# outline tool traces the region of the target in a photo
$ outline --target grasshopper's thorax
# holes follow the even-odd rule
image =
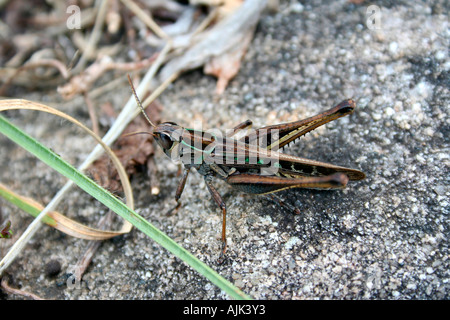
[[[192,162],[196,155],[203,159],[203,155],[211,153],[215,149],[210,147],[216,138],[204,132],[185,128],[172,122],[166,122],[156,126],[153,132],[155,139],[166,155],[170,158],[175,161],[181,160],[185,164],[195,164]],[[181,159],[179,158],[184,155],[190,155]]]
[[[165,122],[155,127],[153,134],[157,142],[163,150],[165,154],[175,162],[181,161],[185,165],[193,166],[191,165],[201,164],[214,153],[216,142],[216,136],[213,134],[199,130],[184,128],[172,122]]]

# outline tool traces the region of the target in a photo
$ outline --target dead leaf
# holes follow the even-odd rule
[[[213,26],[212,28],[201,33],[192,39],[193,43],[183,54],[168,61],[160,73],[160,82],[164,81],[174,74],[208,65],[206,68],[207,71],[219,77],[219,82],[216,90],[222,93],[228,82],[237,72],[240,66],[240,61],[244,55],[261,14],[266,7],[268,1],[260,0],[249,0],[244,2],[231,14]],[[225,65],[231,62],[230,66]]]
[[[158,182],[153,174],[153,156],[155,151],[153,143],[153,136],[146,134],[139,134],[143,132],[151,132],[151,127],[143,117],[137,117],[131,122],[123,132],[122,136],[117,140],[112,149],[124,167],[126,172],[129,177],[137,173],[143,168],[147,168],[147,172],[150,179],[152,187],[157,187]],[[111,169],[111,162],[108,157],[102,156],[92,164],[88,171],[100,185],[111,191],[116,192],[122,191],[122,186],[118,175],[116,171]],[[146,109],[151,119],[157,124],[160,120],[160,113],[163,109],[161,105],[155,101]],[[140,133],[132,135],[125,136],[133,133]]]
[[[218,79],[216,86],[216,94],[221,95],[225,90],[230,80],[236,76],[240,68],[241,62],[253,37],[253,31],[249,31],[243,41],[221,55],[212,57],[204,66],[204,73],[213,75],[217,77]]]

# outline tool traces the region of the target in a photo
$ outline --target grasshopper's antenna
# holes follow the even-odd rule
[[[130,74],[127,74],[128,80],[134,95],[136,100],[137,104],[141,110],[141,111],[146,119],[152,127],[156,127],[155,126],[149,118],[145,111],[145,110],[142,105],[137,95],[131,79],[129,75]]]
[[[138,132],[133,132],[122,135],[120,138],[123,138],[139,134],[146,134],[154,136],[154,134],[150,132],[140,131],[136,131]]]

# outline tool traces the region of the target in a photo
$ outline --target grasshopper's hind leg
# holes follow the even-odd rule
[[[272,201],[278,204],[282,207],[286,208],[292,212],[297,215],[300,214],[300,210],[297,208],[284,201],[275,193],[270,193],[263,196],[267,197],[265,198]]]
[[[226,134],[226,137],[230,138],[241,132],[242,130],[251,128],[252,124],[252,122],[251,120],[247,120],[243,122],[234,127],[231,131]]]
[[[267,194],[293,188],[333,189],[337,189],[344,188],[349,180],[348,176],[343,173],[336,173],[328,176],[306,177],[290,178],[274,176],[264,176],[252,174],[238,174],[230,175],[226,180],[226,182],[235,188],[244,192],[254,194]]]

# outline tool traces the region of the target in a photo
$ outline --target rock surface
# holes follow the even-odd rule
[[[164,214],[175,204],[173,199],[178,181],[176,166],[160,152],[156,157],[161,190],[158,196],[151,196],[145,175],[137,176],[133,181],[138,212],[253,298],[260,299],[446,299],[450,298],[449,271],[449,100],[449,24],[444,1],[435,1],[430,5],[423,1],[375,1],[379,15],[367,11],[367,3],[357,5],[344,1],[281,1],[278,12],[263,16],[239,73],[220,97],[215,96],[215,79],[196,71],[183,75],[159,98],[164,107],[162,118],[189,127],[201,120],[204,128],[228,128],[247,119],[252,119],[255,127],[296,120],[316,114],[347,98],[357,100],[357,108],[353,115],[340,119],[313,132],[291,146],[286,153],[361,169],[368,177],[340,191],[292,190],[279,194],[286,202],[297,207],[301,213],[297,216],[265,198],[240,194],[219,181],[215,184],[228,206],[228,260],[222,265],[216,265],[220,247],[221,213],[212,201],[200,174],[191,173],[181,200],[183,204],[176,216]],[[8,270],[13,279],[12,285],[50,299],[229,299],[226,294],[137,230],[102,244],[84,278],[87,284],[80,289],[66,287],[63,274],[81,255],[87,242],[69,237],[45,226]],[[48,202],[65,180],[1,137],[1,181],[42,202]],[[79,163],[88,153],[85,140],[76,130],[65,127],[49,128],[48,116],[22,112],[20,122],[44,143],[73,163]],[[107,211],[76,188],[60,208],[71,212],[80,221],[96,225],[92,214]],[[1,201],[3,214],[12,214],[19,235],[32,219]],[[63,270],[58,277],[46,277],[45,265],[52,260],[60,261]],[[130,96],[129,88],[125,87],[112,98],[114,104],[121,105]],[[51,104],[52,98],[35,94],[25,98]],[[87,110],[79,107],[79,116],[88,119]],[[8,299],[21,299],[14,295],[4,296]]]

